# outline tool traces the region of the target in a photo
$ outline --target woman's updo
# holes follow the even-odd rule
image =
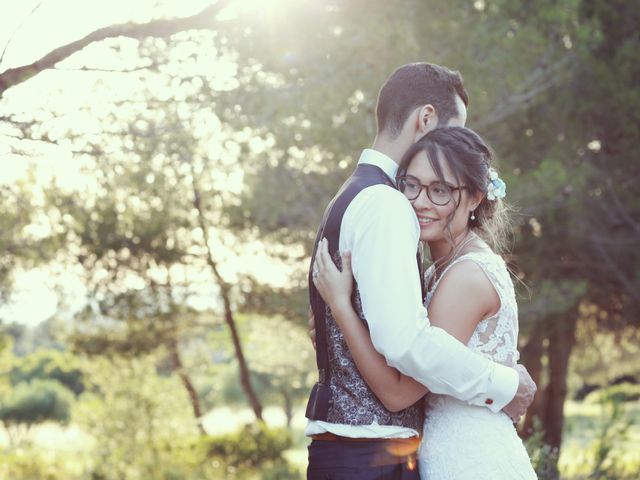
[[[489,244],[494,251],[499,254],[505,251],[510,228],[506,205],[500,197],[490,200],[487,196],[491,184],[490,172],[494,170],[492,153],[481,137],[471,129],[463,127],[442,127],[429,132],[408,149],[399,164],[398,177],[405,175],[411,163],[419,152],[424,151],[439,180],[445,183],[441,161],[444,161],[459,185],[465,185],[469,195],[473,196],[481,191],[483,195],[483,199],[474,212],[475,220],[468,219],[468,226]],[[450,224],[456,210],[448,218],[446,230],[449,234],[449,240],[453,243],[453,236],[450,230]],[[457,194],[454,198],[457,208],[459,204]]]

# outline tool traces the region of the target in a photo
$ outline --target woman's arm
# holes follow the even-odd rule
[[[369,386],[389,411],[399,411],[413,404],[428,391],[422,384],[387,365],[385,358],[376,351],[371,341],[369,333],[352,307],[350,299],[353,285],[349,252],[342,255],[343,271],[339,272],[328,253],[327,243],[323,240],[317,253],[316,266],[318,273],[314,280],[314,284],[325,301],[331,309],[334,318],[340,327],[357,367]],[[430,304],[428,311],[431,325],[441,328],[464,344],[468,342],[479,321],[498,310],[500,303],[497,293],[480,267],[471,261],[463,261],[449,269],[445,278],[441,280]],[[460,303],[460,295],[464,293],[465,301]]]
[[[351,268],[350,253],[342,253],[342,273],[338,270],[328,252],[327,242],[323,239],[316,255],[316,263],[314,267],[319,273],[313,279],[315,285],[324,300],[331,309],[333,316],[341,330],[358,369],[371,389],[389,411],[393,412],[402,410],[413,404],[429,391],[423,385],[393,368],[387,365],[385,358],[376,351],[371,341],[368,331],[351,305],[351,295],[353,287],[353,279]]]
[[[500,305],[500,299],[495,289],[480,266],[470,260],[463,260],[449,268],[438,285],[428,308],[428,317],[431,325],[441,328],[466,345],[469,341],[480,320],[498,312]]]

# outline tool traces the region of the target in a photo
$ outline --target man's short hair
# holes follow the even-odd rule
[[[417,108],[430,103],[435,108],[439,121],[439,125],[446,125],[450,119],[458,114],[458,110],[455,96],[459,95],[466,107],[468,103],[468,95],[464,87],[462,77],[459,72],[434,64],[422,62],[404,65],[395,70],[383,85],[378,95],[376,110],[376,116],[378,132],[386,132],[395,137],[400,134],[403,126],[410,114]]]

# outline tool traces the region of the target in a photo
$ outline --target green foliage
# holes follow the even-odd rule
[[[247,341],[247,353],[252,370],[261,376],[266,383],[271,403],[282,405],[290,422],[293,407],[306,399],[314,380],[315,366],[315,355],[307,334],[306,326],[299,326],[280,317],[273,317],[251,316],[248,325],[250,331]]]
[[[544,442],[544,429],[539,418],[535,416],[533,424],[533,432],[524,444],[526,448],[537,476],[542,479],[552,479],[557,478],[557,464],[559,456],[559,451]]]
[[[623,468],[621,468],[621,462],[617,461],[615,449],[620,443],[626,440],[630,426],[633,424],[633,419],[628,418],[625,412],[624,405],[621,401],[621,394],[620,389],[611,389],[600,396],[600,403],[602,410],[602,419],[601,428],[598,434],[596,441],[593,446],[593,453],[594,465],[590,478],[597,479],[623,478]]]
[[[285,318],[294,323],[303,326],[307,324],[308,307],[309,301],[307,272],[301,268],[296,278],[291,278],[291,287],[275,287],[263,284],[250,277],[242,278],[239,283],[241,289],[244,293],[242,301],[241,312],[247,314],[266,316],[279,316]],[[299,266],[306,265],[302,263],[307,260],[306,255]]]
[[[22,256],[33,256],[33,251],[25,244],[28,238],[24,232],[25,226],[29,225],[34,212],[27,186],[23,183],[14,186],[0,185],[0,221],[0,295],[5,299],[12,282],[13,269]]]
[[[594,307],[585,306],[582,310],[583,319],[578,327],[576,335],[576,346],[570,362],[569,386],[572,394],[586,384],[605,386],[614,379],[628,375],[640,378],[640,339],[639,332],[634,327],[630,326],[616,332],[612,332],[604,329],[600,326],[610,317],[608,312]]]
[[[240,315],[238,319],[253,383],[260,398],[265,404],[281,406],[289,423],[293,416],[293,410],[306,400],[314,379],[315,369],[313,349],[305,328],[279,316],[272,317],[250,314]],[[210,368],[210,390],[219,404],[238,405],[247,406],[247,401],[238,379],[237,363],[233,361],[223,361]]]
[[[14,364],[15,358],[12,351],[13,347],[13,341],[11,337],[3,333],[3,325],[0,324],[0,399],[5,397],[11,391],[11,384],[8,377],[8,374]]]
[[[37,449],[32,448],[24,449],[2,453],[0,464],[0,478],[4,479],[27,480],[35,479],[42,480],[76,480],[78,477],[72,474],[63,462],[49,462],[45,460]]]
[[[147,356],[135,359],[115,358],[110,359],[96,358],[86,364],[85,378],[90,382],[87,391],[81,395],[73,414],[74,421],[95,439],[96,444],[93,459],[92,476],[106,480],[148,478],[160,478],[161,472],[173,465],[171,446],[176,439],[193,436],[197,431],[187,396],[176,377],[163,378],[157,375],[155,366],[158,360],[156,356]]]
[[[584,401],[588,403],[603,404],[612,404],[615,408],[613,413],[617,413],[618,405],[627,402],[635,402],[640,400],[640,385],[627,383],[622,383],[617,385],[613,385],[604,389],[599,390],[592,392],[586,396]]]
[[[490,140],[520,215],[512,258],[532,293],[531,303],[520,300],[522,333],[544,332],[545,339],[580,315],[571,389],[587,381],[599,382],[634,369],[638,349],[592,332],[606,329],[630,339],[627,328],[637,329],[640,309],[640,270],[637,147],[640,118],[638,0],[491,1],[445,0],[390,2],[295,2],[283,9],[265,8],[260,14],[240,6],[227,20],[213,20],[215,31],[188,31],[165,40],[145,39],[136,44],[139,60],[152,59],[162,67],[127,73],[143,87],[111,105],[91,97],[78,111],[97,122],[91,126],[72,124],[62,112],[33,112],[42,138],[62,136],[92,186],[69,193],[54,185],[40,198],[34,175],[0,190],[0,293],[8,293],[15,268],[55,258],[66,268],[80,267],[91,301],[76,317],[73,345],[79,351],[113,358],[113,365],[96,367],[93,393],[83,393],[79,417],[98,442],[95,478],[130,478],[159,475],[164,466],[177,478],[200,457],[185,454],[185,462],[172,462],[161,419],[179,411],[187,425],[189,405],[175,379],[154,377],[155,362],[135,364],[162,347],[209,334],[220,322],[218,314],[191,308],[195,299],[214,298],[206,308],[217,312],[219,301],[205,259],[205,246],[194,210],[195,187],[199,190],[212,247],[229,287],[234,308],[257,319],[256,333],[248,334],[250,363],[264,395],[274,403],[299,401],[308,383],[304,371],[313,372],[312,353],[303,331],[287,328],[286,321],[302,327],[306,319],[305,272],[314,231],[327,201],[375,134],[374,103],[380,83],[398,64],[427,59],[462,71],[471,99],[468,124]],[[15,368],[14,379],[56,377],[78,392],[85,380],[54,358]],[[277,287],[258,278],[250,252],[258,250],[283,263],[288,281]],[[538,470],[546,475],[557,453],[536,449]],[[238,387],[233,364],[221,368],[222,389]],[[94,88],[99,95],[114,89],[109,76]],[[207,358],[229,360],[225,351],[214,348]],[[580,327],[588,322],[596,325],[584,335]],[[223,60],[211,69],[208,55]],[[277,324],[262,318],[282,314]],[[626,388],[613,395],[635,397]],[[164,371],[174,370],[165,360]]]
[[[245,426],[238,431],[230,434],[208,437],[202,440],[208,456],[220,459],[224,462],[227,468],[238,469],[257,468],[281,460],[282,452],[292,445],[291,437],[287,430],[281,429],[272,429],[260,424],[252,424]]]
[[[50,421],[66,424],[69,420],[73,396],[67,389],[54,380],[35,379],[28,383],[24,382],[17,385],[8,397],[0,403],[0,419],[4,425],[10,437],[14,442],[22,439],[20,434],[35,424]]]
[[[637,478],[640,471],[640,457],[636,447],[640,433],[640,411],[638,402],[616,403],[611,397],[601,395],[598,403],[571,401],[566,402],[564,410],[567,417],[563,446],[559,466],[563,478],[574,479],[586,479],[600,474],[599,478],[610,478],[616,480]]]
[[[9,377],[12,384],[15,385],[21,382],[29,382],[34,379],[50,379],[55,380],[77,395],[84,391],[81,367],[78,359],[69,352],[63,352],[55,350],[43,350],[41,349],[25,357],[19,359],[9,373]]]
[[[528,333],[529,329],[537,327],[536,323],[541,319],[546,318],[550,318],[555,315],[561,315],[575,307],[584,296],[586,292],[587,288],[586,282],[578,280],[574,281],[568,280],[560,281],[542,280],[536,283],[535,288],[530,289],[529,294],[520,296],[519,313],[519,318],[524,327],[524,332]],[[550,331],[560,326],[552,324]]]
[[[238,432],[220,436],[198,436],[184,390],[178,385],[175,377],[163,378],[156,375],[154,364],[157,359],[153,356],[142,359],[121,359],[110,362],[99,359],[92,360],[89,369],[92,386],[100,394],[84,393],[73,417],[97,440],[91,469],[93,477],[107,480],[147,478],[179,479],[218,478],[232,474],[244,479],[247,472],[282,464],[281,452],[290,446],[291,441],[286,430],[270,430],[264,426],[248,426]]]

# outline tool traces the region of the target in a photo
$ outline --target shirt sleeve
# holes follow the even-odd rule
[[[340,249],[351,251],[353,273],[358,286],[364,314],[367,320],[373,345],[386,359],[388,364],[423,384],[434,393],[450,395],[474,405],[484,405],[497,413],[514,398],[519,382],[519,376],[514,369],[496,363],[470,350],[462,343],[440,328],[430,325],[423,302],[416,255],[419,238],[419,226],[413,209],[402,194],[386,186],[376,185],[365,189],[356,196],[347,209],[342,221]]]

